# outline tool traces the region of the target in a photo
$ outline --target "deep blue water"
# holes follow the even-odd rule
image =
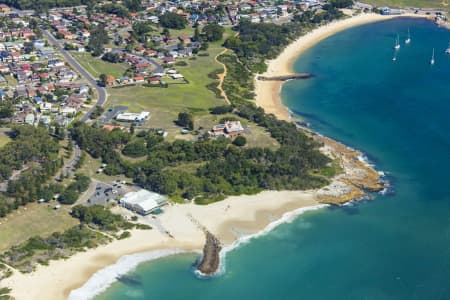
[[[378,168],[386,172],[393,185],[392,193],[349,207],[329,208],[304,214],[292,223],[282,225],[270,233],[236,249],[227,255],[225,275],[207,280],[195,278],[192,271],[193,254],[179,255],[141,264],[131,275],[139,281],[138,286],[116,283],[97,299],[333,299],[450,299],[450,57],[443,53],[450,39],[450,32],[424,20],[398,19],[354,28],[337,34],[321,42],[301,56],[294,66],[297,71],[314,73],[315,77],[309,80],[288,82],[281,91],[285,104],[311,124],[314,130],[365,152]],[[396,62],[392,62],[394,39],[399,32],[402,45]],[[408,46],[403,43],[408,27],[411,31],[412,43]],[[433,46],[436,50],[436,64],[431,67],[429,63]]]

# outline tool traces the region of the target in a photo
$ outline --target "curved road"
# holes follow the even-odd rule
[[[66,61],[86,79],[92,87],[96,89],[98,94],[98,99],[95,106],[94,106],[79,120],[82,122],[86,122],[89,118],[92,113],[95,109],[96,106],[103,106],[106,101],[107,97],[107,93],[105,88],[98,85],[97,80],[80,65],[61,45],[57,39],[53,37],[53,35],[43,28],[41,28],[43,35],[48,39],[49,43],[56,47],[61,54],[65,57]]]

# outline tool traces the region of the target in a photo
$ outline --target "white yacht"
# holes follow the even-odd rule
[[[397,34],[397,36],[394,48],[395,50],[399,50],[400,48],[399,37]]]
[[[433,47],[432,56],[432,57],[430,61],[430,64],[433,65],[435,64],[434,49]]]
[[[411,40],[409,27],[408,30],[408,36],[406,40],[405,41],[406,44],[410,44]]]
[[[449,41],[449,46],[448,47],[445,51],[446,54],[450,54],[450,43]]]

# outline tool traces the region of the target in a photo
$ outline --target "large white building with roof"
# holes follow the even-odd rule
[[[145,120],[149,118],[150,114],[149,112],[144,111],[140,113],[121,113],[116,116],[116,120],[120,121],[133,122],[142,122]]]
[[[129,192],[124,195],[119,201],[121,205],[142,215],[146,215],[158,209],[167,203],[166,198],[159,194],[143,189],[136,192]]]

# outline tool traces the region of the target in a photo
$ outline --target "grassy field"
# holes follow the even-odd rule
[[[110,182],[115,181],[119,179],[122,181],[131,181],[130,179],[125,177],[124,175],[116,176],[110,176],[103,174],[97,174],[96,171],[100,168],[101,164],[101,163],[100,159],[96,159],[92,158],[89,154],[87,154],[84,162],[82,167],[76,171],[78,172],[76,173],[80,173],[90,177],[96,180],[104,182]]]
[[[98,58],[93,57],[90,53],[84,52],[73,52],[72,50],[71,55],[93,76],[98,78],[100,74],[105,74],[113,76],[117,78],[122,76],[125,71],[127,70],[128,66],[124,64],[117,63],[117,64],[106,62]]]
[[[189,80],[189,84],[175,84],[171,85],[167,88],[148,88],[137,86],[115,89],[112,88],[108,89],[108,106],[123,105],[128,106],[130,112],[138,112],[144,110],[150,111],[151,117],[145,126],[163,128],[176,128],[172,121],[176,119],[178,113],[182,111],[190,111],[199,114],[206,113],[209,108],[214,106],[221,105],[225,103],[223,99],[219,99],[210,91],[205,86],[215,80],[208,78],[207,74],[220,67],[214,60],[215,56],[222,51],[221,42],[216,43],[211,43],[208,50],[209,56],[199,56],[194,60],[185,60],[189,65],[184,67],[180,66],[174,67],[180,73],[184,75],[187,80]]]
[[[47,203],[40,204],[32,203],[25,207],[21,207],[17,210],[10,214],[5,218],[0,219],[0,252],[5,250],[24,241],[33,236],[46,236],[52,233],[65,230],[77,224],[78,224],[77,220],[71,217],[68,212],[68,208],[63,207],[58,210],[53,210],[51,205]],[[57,203],[51,203],[54,205]]]
[[[2,147],[8,143],[8,142],[12,140],[5,134],[4,133],[0,133],[0,147]]]
[[[448,0],[366,0],[365,3],[369,3],[376,6],[380,6],[401,7],[410,7],[431,8],[437,8],[450,9],[449,5],[450,1]]]
[[[268,148],[274,150],[279,149],[279,143],[274,139],[270,135],[265,128],[262,127],[250,122],[246,119],[240,118],[236,115],[232,114],[226,115],[206,115],[196,118],[195,123],[194,121],[195,128],[202,127],[208,130],[215,125],[219,124],[220,120],[226,118],[227,116],[233,119],[238,119],[246,130],[245,136],[247,140],[247,147],[259,147]]]

